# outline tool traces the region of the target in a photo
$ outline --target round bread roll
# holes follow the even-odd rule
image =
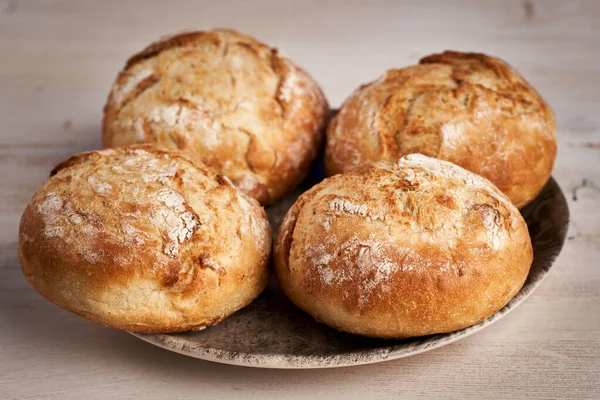
[[[506,63],[496,58],[481,54],[446,52],[426,57],[417,65],[402,69],[389,70],[377,80],[362,86],[347,99],[328,127],[325,168],[328,175],[346,172],[357,166],[376,161],[393,162],[403,155],[417,153],[449,161],[488,179],[507,195],[517,207],[522,208],[537,196],[550,176],[556,154],[556,130],[553,112],[536,91]]]
[[[329,111],[327,102],[319,86],[307,73],[277,51],[250,37],[231,30],[216,30],[207,32],[191,32],[163,39],[130,58],[113,87],[104,110],[103,133],[103,145],[108,147],[140,143],[155,143],[160,146],[181,148],[227,177],[241,190],[265,205],[274,203],[277,199],[291,191],[304,177],[322,144]]]
[[[283,221],[276,238],[274,253],[276,273],[282,290],[296,305],[320,321],[336,329],[365,336],[385,338],[402,338],[454,331],[481,322],[503,307],[522,288],[532,261],[532,247],[525,222],[510,200],[488,181],[451,163],[413,153],[393,164],[374,163],[327,179],[300,196]]]
[[[161,150],[149,144],[77,154],[57,166],[49,179],[34,196],[22,216],[19,237],[19,254],[24,275],[40,294],[61,307],[101,324],[126,330],[150,333],[196,330],[215,324],[248,304],[261,293],[267,282],[271,240],[270,228],[263,209],[255,200],[244,195],[227,180],[200,163],[196,163],[176,150]]]

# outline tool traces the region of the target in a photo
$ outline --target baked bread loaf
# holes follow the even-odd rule
[[[306,174],[322,144],[329,110],[327,102],[318,84],[303,70],[278,52],[253,38],[231,30],[215,30],[206,32],[190,32],[163,39],[130,58],[113,87],[104,110],[103,143],[105,147],[142,143],[155,143],[160,146],[181,148],[227,177],[244,192],[260,201],[262,205],[271,204],[294,188]]]
[[[532,261],[532,247],[526,224],[516,207],[490,182],[451,163],[417,154],[402,157],[396,164],[374,163],[325,180],[300,196],[283,221],[276,238],[274,251],[275,269],[282,290],[299,307],[327,325],[346,332],[379,338],[402,338],[454,331],[481,322],[504,306],[522,288]]]
[[[215,324],[251,302],[266,287],[271,243],[270,228],[263,209],[255,200],[244,195],[227,180],[204,165],[193,161],[177,150],[162,150],[150,145],[141,145],[78,154],[61,163],[53,170],[49,179],[32,198],[21,219],[19,238],[19,254],[23,272],[28,281],[47,299],[68,310],[94,321],[111,327],[149,333],[197,330]]]
[[[553,112],[536,91],[506,63],[499,59],[482,54],[451,52],[424,57],[417,66],[386,71],[378,80],[362,86],[347,99],[328,127],[325,168],[328,175],[346,172],[357,166],[376,161],[393,162],[404,154],[419,153],[449,161],[487,178],[506,194],[517,207],[521,208],[535,198],[549,179],[556,154],[556,130]]]

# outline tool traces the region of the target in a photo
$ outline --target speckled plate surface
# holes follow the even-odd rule
[[[526,299],[538,286],[550,270],[564,243],[568,229],[569,213],[565,198],[555,180],[551,178],[539,196],[522,211],[528,225],[534,249],[534,260],[528,277],[522,289],[505,307],[483,322],[468,328],[450,333],[400,340],[371,339],[342,333],[318,323],[310,316],[294,306],[279,290],[274,280],[258,299],[219,324],[201,331],[176,334],[133,334],[142,340],[175,352],[201,359],[222,363],[253,367],[274,368],[326,368],[366,364],[406,357],[440,347],[458,340],[487,327],[501,318]],[[267,210],[274,232],[299,194],[320,179],[318,167],[297,192]]]

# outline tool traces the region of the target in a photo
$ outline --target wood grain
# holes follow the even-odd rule
[[[108,399],[112,398],[179,399],[202,397],[272,398],[388,398],[401,396],[411,398],[558,398],[592,399],[600,396],[600,178],[600,1],[528,0],[524,1],[428,0],[418,2],[309,0],[304,2],[263,1],[238,3],[209,1],[108,1],[4,0],[0,4],[0,295],[0,397],[10,399]],[[567,195],[572,218],[569,240],[547,279],[526,302],[497,324],[465,340],[425,354],[381,364],[322,371],[267,371],[213,364],[160,350],[121,332],[97,326],[47,303],[27,284],[21,274],[16,253],[16,241],[19,218],[27,202],[55,164],[75,152],[99,147],[101,110],[114,77],[128,56],[164,33],[217,26],[237,28],[283,49],[321,83],[332,105],[337,107],[358,84],[371,80],[387,68],[415,63],[420,56],[445,49],[485,51],[503,58],[516,67],[547,99],[557,114],[560,150],[553,174]]]

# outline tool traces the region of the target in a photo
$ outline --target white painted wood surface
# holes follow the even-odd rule
[[[468,0],[404,2],[396,1],[268,1],[233,3],[218,1],[53,1],[0,0],[0,399],[104,399],[115,398],[172,399],[231,397],[248,398],[399,398],[564,398],[592,399],[600,396],[600,1],[484,1]],[[542,93],[556,111],[559,135],[559,153],[554,175],[569,198],[572,220],[570,237],[552,272],[536,293],[499,323],[461,342],[411,358],[367,366],[329,370],[285,371],[251,369],[207,363],[157,349],[123,332],[98,326],[47,303],[22,277],[17,256],[17,233],[19,218],[27,202],[55,164],[73,153],[100,147],[101,110],[111,83],[127,57],[164,33],[215,27],[232,27],[251,34],[283,50],[312,73],[322,85],[332,105],[337,106],[359,84],[377,77],[385,69],[415,63],[420,56],[445,49],[476,50],[500,56],[515,66]]]

